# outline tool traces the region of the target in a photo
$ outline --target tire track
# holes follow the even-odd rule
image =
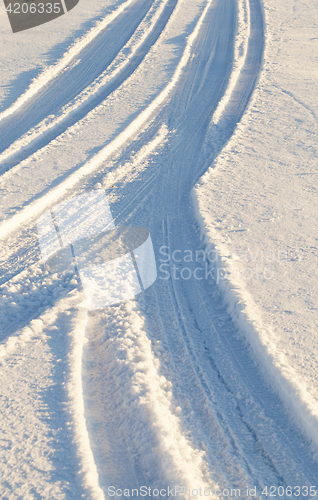
[[[197,440],[205,442],[213,474],[222,461],[223,473],[227,472],[225,484],[239,481],[240,487],[244,484],[256,485],[258,489],[264,488],[264,484],[288,485],[280,471],[282,467],[280,455],[284,455],[284,449],[279,442],[275,443],[276,450],[260,426],[250,417],[253,412],[260,416],[268,400],[257,397],[255,402],[255,390],[250,386],[248,392],[244,378],[249,370],[246,363],[244,369],[238,364],[236,355],[227,342],[221,341],[226,331],[231,338],[233,334],[233,323],[220,299],[212,298],[211,291],[194,284],[182,286],[180,279],[168,281],[170,292],[166,289],[165,294],[169,293],[169,302],[174,304],[173,313],[164,321],[176,372],[176,378],[195,413],[195,423],[200,421],[199,432],[195,430],[192,435],[197,435]],[[168,220],[165,226],[163,243],[172,250],[174,246],[169,235],[176,234],[176,228],[171,228]],[[236,396],[239,392],[243,394],[254,394],[248,405],[254,409],[246,408]],[[223,449],[232,451],[223,452],[216,460],[215,439],[223,442]],[[292,476],[291,471],[299,473],[298,464],[289,458],[287,475]],[[213,427],[214,437],[210,444],[208,437]],[[164,303],[164,298],[159,294],[159,304]],[[268,419],[266,423],[271,428],[273,423]],[[239,471],[236,478],[233,474],[233,470]],[[254,385],[259,375],[254,374]],[[189,268],[193,271],[193,264],[188,263]],[[289,447],[291,443],[285,442],[285,446]],[[169,263],[171,278],[173,273]],[[302,476],[302,481],[306,481],[306,476]],[[192,296],[197,297],[194,304]],[[219,360],[222,352],[222,364]],[[303,463],[303,472],[307,468]],[[260,386],[265,381],[259,380]],[[217,449],[222,448],[219,442]],[[220,434],[217,439],[215,433]],[[285,463],[285,477],[287,471]]]

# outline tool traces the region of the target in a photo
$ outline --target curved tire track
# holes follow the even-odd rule
[[[304,450],[303,443],[279,399],[267,386],[263,377],[255,366],[247,345],[236,337],[236,329],[220,297],[214,299],[219,293],[217,285],[203,281],[172,279],[165,281],[158,279],[155,285],[157,300],[152,297],[150,290],[145,306],[145,314],[157,335],[165,339],[175,370],[173,377],[176,397],[183,401],[183,408],[190,406],[196,417],[185,411],[184,418],[197,444],[203,439],[209,456],[212,474],[217,470],[233,487],[244,479],[252,487],[255,483],[259,489],[269,484],[280,485],[314,484],[317,477],[310,449]],[[262,8],[259,0],[250,0],[251,29],[246,59],[233,91],[225,107],[217,128],[210,129],[211,120],[229,79],[227,60],[232,51],[230,32],[226,37],[226,24],[233,13],[233,2],[219,2],[214,12],[223,28],[222,35],[211,41],[213,29],[213,18],[204,41],[204,30],[198,44],[202,58],[206,57],[207,46],[214,47],[214,56],[206,69],[206,80],[195,93],[196,66],[200,66],[200,56],[190,62],[172,102],[168,116],[169,124],[175,131],[167,152],[163,156],[169,160],[162,164],[156,185],[153,189],[152,221],[149,226],[156,249],[170,241],[170,256],[174,250],[190,250],[195,254],[196,249],[202,247],[198,231],[193,229],[195,217],[190,200],[191,189],[229,140],[248,105],[258,79],[262,64],[264,45],[264,29]],[[218,436],[210,436],[209,429],[211,417],[222,430]],[[220,451],[218,441],[226,440],[229,455]],[[170,220],[170,230],[162,230],[162,220]],[[173,312],[166,314],[170,303],[174,304]],[[193,273],[195,264],[187,263]],[[215,460],[215,448],[220,454]],[[237,464],[234,456],[240,456]],[[227,8],[227,15],[221,11]]]

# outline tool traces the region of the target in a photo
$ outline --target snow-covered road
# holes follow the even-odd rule
[[[262,68],[265,39],[264,9],[260,0],[129,0],[114,4],[111,12],[69,48],[58,62],[43,71],[20,98],[0,114],[1,152],[0,156],[1,226],[1,327],[0,365],[3,459],[0,466],[2,498],[109,499],[108,488],[161,488],[180,485],[190,489],[239,489],[244,497],[247,489],[256,488],[258,499],[266,486],[282,487],[282,498],[289,498],[286,488],[309,487],[317,483],[317,463],[312,446],[302,434],[254,358],[253,352],[230,314],[219,287],[220,269],[213,269],[203,251],[208,248],[201,235],[191,190],[228,142],[248,106]],[[158,269],[157,282],[134,300],[93,312],[87,312],[79,278],[69,271],[54,274],[43,268],[36,228],[37,217],[60,201],[97,188],[104,187],[116,225],[145,226],[151,233]]]

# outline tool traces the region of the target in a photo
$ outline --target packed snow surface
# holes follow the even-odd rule
[[[0,289],[0,392],[0,497],[4,499],[107,499],[125,496],[154,498],[210,496],[222,498],[315,497],[318,479],[317,307],[317,101],[317,41],[318,13],[314,0],[92,0],[81,0],[71,12],[42,26],[13,34],[3,5],[0,12],[1,70],[0,105]],[[84,224],[89,236],[111,227],[138,226],[149,230],[157,264],[157,281],[133,299],[90,312],[77,268],[66,264],[64,257]],[[60,233],[54,232],[77,198],[80,214],[88,210],[93,219],[77,217]],[[108,220],[97,217],[95,198],[101,196],[110,211]],[[66,246],[53,265],[45,249],[62,247]]]

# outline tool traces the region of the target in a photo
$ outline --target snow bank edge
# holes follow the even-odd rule
[[[225,277],[218,282],[224,301],[228,308],[228,312],[239,331],[247,341],[251,348],[251,354],[254,355],[263,375],[275,392],[279,395],[292,419],[313,445],[315,453],[318,453],[318,402],[313,398],[286,359],[283,353],[279,351],[275,343],[274,333],[269,325],[263,325],[261,318],[261,312],[242,282],[236,277],[231,264],[225,257],[231,253],[223,243],[218,232],[208,220],[208,215],[200,204],[199,190],[200,182],[192,189],[191,196],[195,216],[200,228],[201,238],[206,247],[206,252],[217,251],[222,267],[225,271]]]

